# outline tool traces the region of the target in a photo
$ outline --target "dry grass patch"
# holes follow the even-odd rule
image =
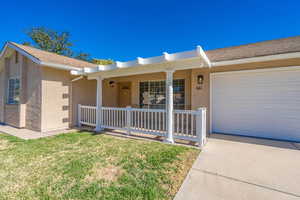
[[[110,165],[104,166],[106,167],[101,166],[101,164],[97,163],[92,169],[90,174],[86,176],[85,181],[90,183],[95,182],[100,180],[104,180],[108,182],[112,182],[117,180],[124,172],[124,170],[118,166]]]
[[[3,150],[5,150],[11,148],[13,146],[9,141],[5,140],[0,140],[0,151]]]
[[[179,189],[186,176],[193,164],[199,153],[196,151],[189,151],[179,156],[179,160],[176,161],[172,164],[174,165],[176,169],[175,168],[176,173],[173,172],[175,171],[168,171],[168,174],[173,182],[172,187],[169,188],[169,194],[174,197]]]

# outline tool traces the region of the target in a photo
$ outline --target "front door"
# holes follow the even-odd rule
[[[119,85],[119,96],[118,100],[119,98],[118,104],[119,102],[119,107],[123,107],[130,106],[131,104],[131,82],[120,82]]]

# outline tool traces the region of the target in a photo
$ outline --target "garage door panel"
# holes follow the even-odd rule
[[[211,80],[212,86],[212,131],[214,132],[235,134],[242,135],[279,139],[300,141],[300,72],[300,68],[294,69],[268,71],[264,70],[249,71],[234,73],[228,73],[212,74]]]

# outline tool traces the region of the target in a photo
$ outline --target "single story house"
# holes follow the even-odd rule
[[[18,44],[9,41],[3,49],[0,56],[0,122],[13,126],[43,132],[66,129],[71,127],[85,125],[95,126],[98,131],[104,128],[128,129],[149,133],[157,134],[162,133],[167,137],[166,141],[173,142],[174,133],[178,138],[197,134],[198,127],[206,132],[223,133],[283,140],[300,141],[300,36],[267,41],[250,44],[204,51],[199,45],[195,50],[175,53],[164,53],[160,56],[147,58],[139,57],[135,60],[124,62],[116,62],[110,65],[97,65]],[[196,117],[198,108],[202,108],[202,114],[200,118]],[[202,119],[202,123],[198,124],[198,119]]]

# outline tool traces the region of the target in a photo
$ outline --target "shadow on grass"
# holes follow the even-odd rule
[[[129,135],[125,132],[112,129],[106,129],[101,132],[97,132],[93,129],[89,127],[82,127],[82,129],[77,132],[87,132],[91,133],[91,135],[95,136],[103,134],[105,134],[121,138],[126,138],[136,140],[145,140],[157,142],[164,142],[164,139],[166,139],[162,136],[157,136],[148,134],[138,133],[132,133]],[[192,147],[198,147],[195,142],[186,141],[182,140],[175,140],[175,144],[178,145],[182,145]]]

